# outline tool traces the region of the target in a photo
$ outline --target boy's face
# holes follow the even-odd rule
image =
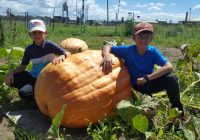
[[[133,39],[138,47],[141,49],[146,49],[150,42],[151,42],[152,38],[152,33],[148,31],[144,31],[138,34],[133,36]]]
[[[45,36],[48,34],[46,32],[38,31],[40,30],[36,30],[29,33],[29,34],[35,43],[38,45],[42,44],[43,40],[44,42]]]

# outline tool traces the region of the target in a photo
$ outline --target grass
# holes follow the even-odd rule
[[[125,36],[126,32],[125,28],[125,24],[120,24],[116,26],[93,26],[87,25],[83,26],[83,31],[81,31],[81,26],[71,25],[55,24],[55,27],[53,31],[52,26],[48,25],[47,26],[48,36],[47,34],[47,39],[51,40],[59,44],[63,39],[71,37],[76,37],[85,40],[88,44],[88,46],[92,49],[101,49],[101,47],[105,44],[105,40],[115,39],[117,38],[121,38],[123,39],[125,44],[132,44],[133,42],[130,35]],[[157,24],[159,25],[154,25],[155,34],[153,39],[152,44],[161,47],[178,47],[183,44],[189,42],[187,41],[196,42],[200,40],[200,27],[198,26],[175,25],[161,25]],[[25,47],[32,42],[30,38],[27,34],[27,30],[23,23],[21,22],[16,22],[16,25],[12,24],[11,26],[8,21],[4,21],[4,26],[5,40],[4,47],[9,48],[14,46],[19,47]],[[128,28],[131,29],[132,27]]]

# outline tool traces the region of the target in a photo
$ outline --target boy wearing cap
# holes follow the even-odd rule
[[[32,99],[34,96],[34,87],[37,77],[42,69],[50,62],[54,64],[60,63],[62,61],[67,57],[68,52],[67,52],[63,49],[51,41],[45,40],[45,36],[47,35],[45,23],[41,20],[37,19],[32,19],[34,20],[30,20],[28,29],[29,31],[28,35],[29,34],[33,41],[33,43],[27,47],[24,53],[24,55],[22,59],[21,65],[16,68],[6,75],[5,76],[4,82],[8,85],[15,88],[20,89],[18,93],[21,98],[26,99]],[[31,60],[32,64],[32,68],[31,72],[24,71]],[[54,56],[58,54],[58,57]]]
[[[153,37],[153,27],[150,23],[142,22],[136,25],[133,31],[133,39],[137,45],[126,46],[122,45],[123,46],[113,46],[107,45],[103,47],[102,56],[103,58],[102,69],[105,74],[108,74],[112,69],[112,61],[110,55],[111,52],[116,56],[122,58],[129,72],[133,89],[142,93],[142,94],[146,94],[150,95],[153,93],[161,91],[166,90],[169,99],[171,103],[172,107],[176,107],[183,112],[183,107],[180,101],[180,94],[178,80],[175,76],[171,74],[173,70],[172,64],[164,57],[156,47],[149,45]],[[162,67],[156,71],[154,71],[154,65],[156,64]]]

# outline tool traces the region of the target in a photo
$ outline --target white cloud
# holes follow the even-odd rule
[[[138,3],[136,5],[132,5],[134,6],[132,7],[143,8],[147,7],[147,4],[142,4]]]
[[[171,3],[168,5],[174,6],[177,4],[175,3]]]
[[[193,10],[197,10],[200,9],[200,4],[199,4],[195,6],[194,5]]]
[[[122,6],[126,7],[127,5],[128,4],[124,1],[122,1],[120,2],[121,6]]]
[[[147,9],[149,10],[153,10],[157,11],[161,10],[161,8],[156,6],[151,6],[151,7]]]
[[[171,14],[163,12],[153,12],[151,13],[140,13],[139,16],[140,14],[140,19],[135,19],[138,21],[154,21],[158,19],[158,20],[163,21],[167,21],[172,20],[172,22],[177,22],[181,20],[184,20],[185,18],[185,13],[179,13],[173,14],[175,13]]]
[[[134,11],[135,14],[140,14],[142,12],[140,11]]]
[[[52,18],[53,8],[51,7],[56,7],[55,11],[55,15],[57,16],[61,16],[61,12],[62,4],[67,0],[14,0],[0,0],[0,14],[5,14],[7,8],[11,8],[13,13],[16,15],[19,14],[24,15],[24,12],[29,12],[30,15],[34,15],[34,16],[38,15],[43,16],[51,16]],[[163,3],[144,3],[146,4],[137,3],[136,5],[132,5],[137,8],[134,8],[129,5],[128,1],[123,0],[124,2],[123,4],[121,3],[119,18],[117,19],[121,20],[122,17],[127,18],[128,18],[128,13],[130,12],[134,12],[130,9],[134,9],[134,10],[135,17],[140,16],[140,20],[146,20],[150,21],[158,19],[161,20],[174,20],[172,21],[184,20],[185,16],[185,12],[181,13],[175,13],[171,14],[162,12],[161,11],[164,5]],[[88,17],[89,19],[100,20],[106,20],[106,4],[102,5],[97,4],[95,0],[87,0],[87,3],[89,7]],[[69,18],[71,19],[75,19],[76,13],[76,0],[68,0],[69,12]],[[116,13],[118,8],[118,5],[110,5],[109,8],[109,20],[115,20]],[[77,5],[79,10],[81,10],[82,4],[82,0],[77,0]],[[148,7],[151,12],[146,12],[142,10],[146,7]],[[200,4],[194,7],[195,11],[196,10],[200,8]]]
[[[165,6],[164,5],[164,3],[144,3],[146,4],[137,3],[137,4],[132,7],[140,8],[144,8],[149,7],[148,10],[153,10],[158,11],[163,9],[161,7]]]
[[[149,5],[151,6],[162,7],[165,5],[162,3],[150,3]]]

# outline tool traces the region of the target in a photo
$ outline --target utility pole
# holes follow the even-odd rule
[[[186,12],[185,21],[186,24],[188,20],[188,12]]]
[[[77,5],[77,0],[76,2],[76,20],[78,15],[77,14],[78,14]]]
[[[85,4],[85,0],[82,0],[82,12],[81,23],[84,24],[85,23],[84,19],[84,15],[85,9],[84,11],[85,7],[84,9]]]
[[[86,10],[85,15],[85,21],[89,20],[88,19],[89,7],[88,3],[86,6],[86,8],[85,12]]]
[[[189,8],[189,22],[191,19],[191,12],[192,8]]]
[[[7,18],[9,19],[11,26],[12,24],[12,16],[11,9],[9,7],[6,12],[7,14]]]
[[[119,0],[118,7],[118,9],[116,19],[118,22],[119,14],[120,2],[120,0]]]
[[[52,28],[54,32],[54,21],[55,23],[54,19],[55,7],[53,9],[53,28]]]
[[[65,24],[67,20],[67,23],[69,21],[68,8],[67,0],[63,3],[62,10],[62,17]],[[66,14],[63,13],[66,12]],[[64,17],[64,15],[65,15],[65,16]]]
[[[12,14],[11,16],[12,12],[11,14],[11,9],[8,10],[10,10],[9,13],[10,23],[12,26]]]
[[[28,27],[28,22],[29,18],[28,20],[29,15],[27,11],[27,29]]]
[[[108,0],[107,1],[107,22],[109,22],[109,4]]]
[[[28,29],[28,12],[25,12],[25,25]]]

